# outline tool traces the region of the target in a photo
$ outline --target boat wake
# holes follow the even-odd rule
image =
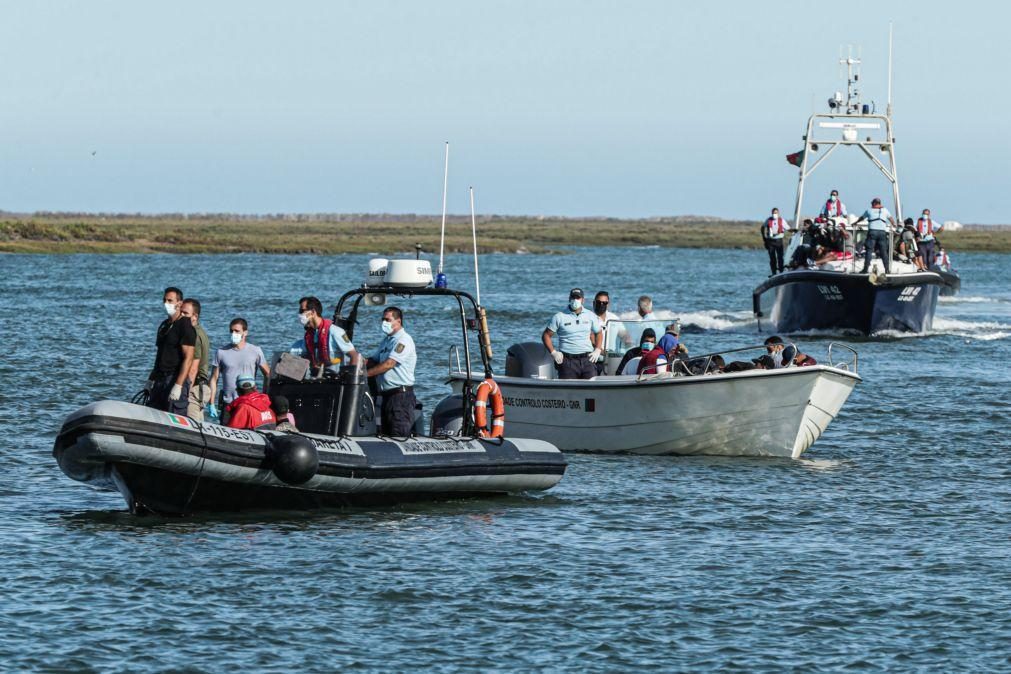
[[[1011,301],[1006,298],[1001,298],[977,296],[965,296],[958,295],[954,296],[942,296],[938,298],[939,303],[948,304],[977,303],[1006,303]]]
[[[933,329],[930,334],[937,334],[952,335],[982,341],[992,341],[1011,337],[1011,325],[992,321],[972,321],[947,318],[936,316],[933,325]]]
[[[749,311],[726,312],[717,310],[707,310],[687,312],[677,312],[669,310],[660,309],[653,312],[658,320],[668,320],[681,319],[682,329],[687,333],[714,331],[735,332],[754,331],[755,321],[753,314]],[[638,314],[634,311],[621,313],[620,318],[624,320],[638,320]]]

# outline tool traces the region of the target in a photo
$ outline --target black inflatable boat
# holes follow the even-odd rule
[[[333,506],[382,504],[418,500],[476,496],[548,489],[560,480],[567,464],[557,448],[543,441],[528,439],[425,438],[344,437],[233,429],[118,401],[99,401],[79,409],[67,418],[55,442],[54,454],[62,471],[73,479],[122,494],[132,512],[169,514],[254,509],[300,509]]]

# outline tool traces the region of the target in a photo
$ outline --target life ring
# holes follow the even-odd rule
[[[504,400],[498,384],[492,378],[487,378],[477,387],[474,413],[475,421],[480,437],[498,438],[504,436],[505,415]],[[489,430],[487,413],[489,398],[491,402],[492,413],[490,431]]]

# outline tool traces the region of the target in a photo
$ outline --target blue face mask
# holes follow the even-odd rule
[[[582,300],[577,298],[572,298],[569,303],[570,309],[573,311],[579,311],[582,307]]]
[[[652,350],[654,347],[653,343],[647,342],[643,342],[641,345],[642,352],[646,352]]]

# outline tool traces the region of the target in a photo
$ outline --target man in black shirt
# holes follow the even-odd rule
[[[189,388],[188,374],[193,361],[196,333],[191,320],[182,316],[183,293],[178,288],[170,287],[163,292],[164,308],[169,317],[159,325],[156,341],[157,352],[154,366],[149,377],[147,388],[150,394],[148,406],[175,414],[186,415],[187,411]]]

